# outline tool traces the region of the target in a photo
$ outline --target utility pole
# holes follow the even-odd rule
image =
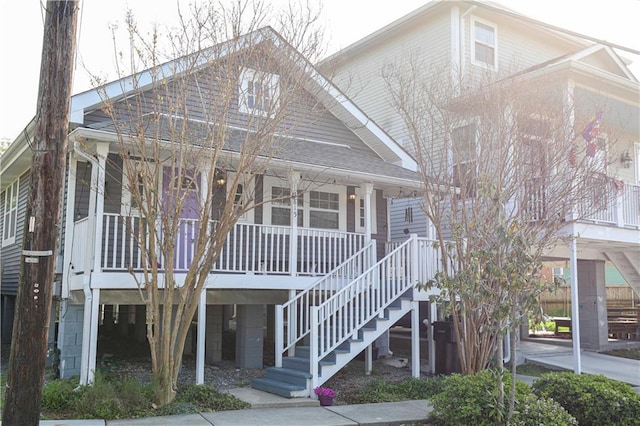
[[[32,155],[30,190],[27,203],[19,280],[3,418],[3,424],[7,426],[38,425],[40,418],[42,391],[44,378],[55,269],[55,255],[59,233],[61,194],[63,188],[73,68],[75,55],[78,0],[61,1],[46,1],[43,43],[35,132],[30,144]]]

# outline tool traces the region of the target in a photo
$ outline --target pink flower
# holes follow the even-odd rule
[[[333,389],[325,387],[318,387],[314,389],[314,393],[319,396],[324,396],[332,398],[335,397],[335,392]]]

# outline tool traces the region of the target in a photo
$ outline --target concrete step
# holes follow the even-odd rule
[[[306,386],[293,385],[293,384],[267,378],[254,378],[251,382],[251,388],[267,392],[287,398],[300,398],[309,396],[307,390]]]
[[[307,372],[285,368],[271,367],[265,368],[266,374],[266,378],[277,381],[288,383],[293,385],[302,386],[306,387],[308,382],[312,376]]]

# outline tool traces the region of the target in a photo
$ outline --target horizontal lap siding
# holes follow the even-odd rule
[[[20,254],[24,232],[26,208],[30,182],[30,174],[26,173],[20,177],[17,221],[17,225],[15,243],[1,248],[2,270],[1,290],[2,294],[16,295],[18,284],[20,268]],[[4,220],[4,197],[2,203],[2,223]]]

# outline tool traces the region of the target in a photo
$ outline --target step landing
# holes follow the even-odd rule
[[[311,398],[286,398],[270,393],[250,388],[236,388],[226,391],[229,393],[239,399],[251,405],[251,408],[273,408],[296,407],[315,407],[319,406],[319,401]]]

